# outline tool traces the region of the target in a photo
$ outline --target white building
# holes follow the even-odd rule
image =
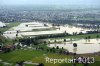
[[[5,27],[6,26],[4,22],[3,24],[0,20],[0,28]]]

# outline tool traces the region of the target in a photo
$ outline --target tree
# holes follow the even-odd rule
[[[64,49],[62,46],[62,51]]]
[[[55,54],[56,51],[55,48],[53,46],[52,50]]]
[[[88,36],[88,39],[92,38],[90,37],[92,36]]]
[[[52,48],[51,47],[50,52],[52,52]]]
[[[48,42],[44,41],[44,45],[45,44]]]
[[[59,46],[57,46],[56,49],[59,49]]]
[[[73,43],[73,45],[74,57],[76,55],[77,47],[77,43]]]
[[[44,64],[42,63],[38,63],[40,64],[36,66],[44,66]]]
[[[58,41],[55,40],[54,42],[56,43]]]
[[[50,41],[48,41],[48,44],[50,44]]]
[[[91,36],[86,37],[88,38],[88,42],[90,42]]]
[[[89,37],[85,37],[86,41],[88,38]]]
[[[77,43],[73,43],[73,47],[77,47]]]
[[[19,66],[23,66],[24,65],[24,61],[19,61],[21,62],[17,62],[17,63]]]
[[[18,37],[18,33],[17,32],[16,37]]]
[[[25,26],[28,27],[28,25]]]
[[[22,48],[21,47],[18,43],[17,48],[18,49]]]
[[[17,35],[19,32],[19,30],[17,30]]]
[[[96,36],[98,42],[99,35]]]
[[[66,42],[66,39],[64,39],[64,42]]]
[[[70,41],[72,45],[72,38],[70,38]]]
[[[0,30],[0,35],[1,37],[2,33]]]
[[[61,50],[60,49],[59,54],[62,54],[64,52]]]
[[[97,35],[96,38],[99,38],[99,35]]]

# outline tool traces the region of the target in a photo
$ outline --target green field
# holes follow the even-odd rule
[[[80,39],[84,39],[89,36],[90,36],[90,39],[97,39],[97,35],[99,36],[98,38],[100,38],[100,34],[100,33],[96,33],[96,34],[90,34],[78,35],[73,36],[72,34],[72,36],[68,36],[55,38],[48,38],[52,40],[59,39],[57,40],[61,39],[65,39],[70,38],[77,39],[75,38]]]
[[[74,56],[60,54],[51,53],[40,51],[31,50],[27,49],[29,50],[16,50],[8,53],[4,53],[0,52],[0,59],[2,59],[2,60],[13,64],[13,66],[16,62],[20,61],[24,61],[22,60],[27,61],[32,61],[34,63],[44,63],[45,66],[72,66],[72,64],[62,63],[55,63],[57,64],[50,63],[46,63],[45,57],[48,57],[54,59],[60,59],[67,58],[71,58]],[[99,62],[95,62],[94,64],[89,64],[89,66],[97,66],[96,64],[99,64],[97,65],[99,66],[100,64]],[[100,59],[100,57],[98,56],[96,56],[95,59],[96,60]],[[84,64],[77,64],[77,66],[81,66]],[[0,64],[0,66],[1,66],[1,65]],[[27,64],[27,66],[28,66],[28,65]],[[30,64],[30,66],[31,66],[31,65]]]
[[[44,66],[49,66],[50,65],[54,66],[54,64],[50,64],[46,63],[44,54],[46,54],[47,57],[54,58],[67,58],[72,56],[61,55],[52,53],[46,53],[42,51],[26,50],[17,50],[7,53],[1,53],[0,51],[0,59],[3,59],[3,61],[10,62],[14,64],[15,63],[18,61],[23,61],[21,60],[27,61],[31,61],[35,63],[43,63],[46,65]],[[58,66],[60,64],[55,64],[55,66]]]

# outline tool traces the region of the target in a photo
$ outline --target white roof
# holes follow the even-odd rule
[[[0,27],[2,27],[6,26],[4,22],[3,24],[0,20]]]

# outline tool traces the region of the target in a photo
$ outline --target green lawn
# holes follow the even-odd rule
[[[45,59],[45,55],[44,55],[45,53],[47,57],[54,58],[63,58],[70,57],[72,56],[61,55],[52,53],[48,53],[41,51],[27,50],[16,50],[8,53],[4,53],[0,52],[0,59],[2,59],[4,61],[12,63],[15,63],[19,61],[24,61],[22,60],[27,61],[31,61],[37,63],[43,63],[46,65],[44,66],[49,66],[50,64],[48,63],[46,63]],[[56,64],[54,65],[57,66],[58,66],[58,64]],[[54,64],[52,64],[50,65],[53,66]]]
[[[70,56],[61,54],[49,53],[41,51],[29,50],[30,49],[26,50],[16,50],[11,52],[5,53],[0,52],[0,59],[2,59],[4,61],[15,64],[15,63],[19,61],[24,61],[22,60],[27,61],[31,61],[35,63],[44,63],[45,66],[72,66],[72,64],[61,63],[63,64],[59,63],[55,64],[51,63],[46,63],[45,57],[47,57],[55,59],[62,59],[67,58],[71,58],[74,56]],[[89,66],[96,66],[100,64],[99,62],[97,62],[93,64],[89,64]],[[100,59],[100,58],[98,55],[96,58],[95,56],[95,60]],[[82,66],[82,64],[77,64],[77,66]],[[30,65],[25,65],[28,66],[32,66]],[[1,64],[0,66],[2,66]],[[44,54],[45,54],[45,55],[44,56]]]

